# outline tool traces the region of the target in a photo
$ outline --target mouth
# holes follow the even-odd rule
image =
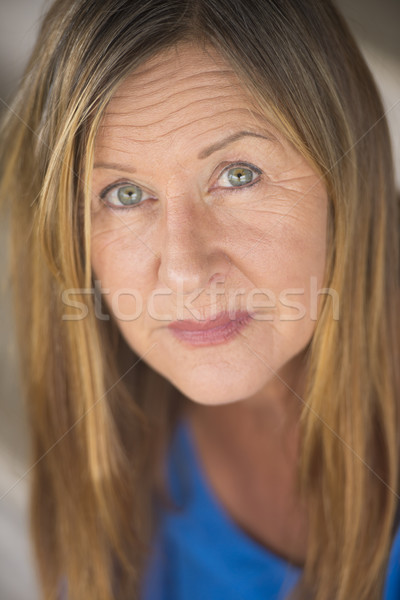
[[[168,325],[168,328],[176,338],[193,346],[207,346],[225,343],[234,338],[250,321],[252,317],[247,311],[238,311],[234,313],[223,312],[203,321],[183,320],[174,322]]]

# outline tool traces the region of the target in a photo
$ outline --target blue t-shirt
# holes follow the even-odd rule
[[[179,506],[176,510],[164,507],[158,511],[158,523],[150,557],[142,583],[141,600],[255,600],[284,600],[301,575],[302,569],[291,564],[259,544],[245,533],[229,516],[214,494],[205,477],[194,445],[189,424],[183,418],[177,425],[170,446],[166,463],[168,484],[172,499]],[[387,572],[383,600],[400,600],[400,530],[399,526],[392,546]]]

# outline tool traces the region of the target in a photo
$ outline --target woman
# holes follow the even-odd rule
[[[398,310],[398,214],[387,129],[383,109],[371,77],[341,17],[329,2],[189,0],[135,2],[124,0],[57,0],[49,11],[5,131],[2,196],[12,212],[14,289],[23,369],[33,439],[32,530],[44,598],[56,598],[61,586],[67,598],[238,598],[393,599],[399,595],[400,532],[396,513],[399,495]]]

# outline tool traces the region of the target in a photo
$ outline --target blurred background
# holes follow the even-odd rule
[[[15,344],[13,336],[12,317],[8,278],[6,272],[7,250],[7,226],[0,221],[0,316],[1,328],[0,351],[0,600],[35,600],[39,598],[29,539],[29,527],[27,515],[30,474],[28,431],[18,379]],[[337,3],[346,17],[373,72],[382,94],[391,130],[397,171],[397,181],[400,186],[400,0],[338,0]],[[0,0],[0,114],[6,111],[19,81],[28,56],[34,42],[41,16],[49,4],[49,0]]]

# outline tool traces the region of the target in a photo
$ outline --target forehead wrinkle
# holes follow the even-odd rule
[[[141,77],[137,75],[135,71],[124,80],[117,89],[111,100],[116,99],[124,98],[131,93],[132,89],[125,93],[124,90],[131,87],[136,88],[139,84],[142,89],[155,87],[156,84],[161,83],[165,83],[169,84],[171,80],[171,73],[165,74],[158,78],[153,80],[142,82],[140,81]],[[211,79],[216,80],[221,77],[232,77],[239,82],[239,80],[236,74],[233,70],[217,70],[204,71],[176,78],[176,85],[187,82],[193,79],[205,79],[210,82],[210,76],[215,76]],[[176,75],[176,69],[171,69],[172,73]],[[157,87],[156,92],[159,92],[159,87]]]
[[[123,120],[107,124],[107,121],[100,126],[102,128],[118,127],[143,129],[143,128],[157,125],[183,112],[193,105],[209,104],[225,98],[225,96],[217,96],[195,100],[184,105],[168,113],[168,115],[158,120],[140,124],[135,123],[134,125],[126,124]],[[206,115],[202,118],[208,119],[212,119],[231,111],[244,112],[248,113],[249,108],[233,107],[211,115]],[[111,115],[117,117],[124,116],[130,118],[135,115],[135,110],[130,113],[125,113],[122,115],[119,113],[114,113]]]
[[[210,85],[205,85],[201,86],[197,86],[193,88],[175,91],[157,102],[150,104],[146,103],[144,106],[138,107],[134,106],[133,111],[124,112],[120,111],[111,111],[107,110],[105,114],[105,118],[113,116],[131,116],[133,112],[138,113],[161,106],[164,107],[166,103],[177,96],[181,98],[186,94],[190,94],[195,90],[207,90],[211,89],[214,90],[214,86]],[[232,84],[228,84],[223,86],[218,86],[219,91],[226,89],[234,89],[237,94],[229,94],[212,97],[207,96],[206,98],[197,99],[170,113],[173,114],[179,111],[199,102],[217,100],[220,98],[227,98],[231,100],[235,98],[239,98],[245,100],[245,97],[238,91],[238,87]],[[123,100],[129,100],[129,95],[123,97]],[[141,96],[139,100],[144,100],[146,96]],[[158,96],[157,91],[154,95]]]
[[[123,154],[130,156],[131,153],[127,150],[121,147],[122,148],[117,148],[108,146],[105,144],[100,143],[96,145],[96,151],[99,152],[105,151],[109,151],[113,153],[115,152]],[[126,138],[126,141],[131,142],[131,138]],[[124,138],[120,138],[118,139],[122,139]],[[132,140],[135,141],[137,140]]]
[[[117,140],[135,141],[139,143],[153,143],[161,139],[176,133],[189,126],[200,122],[209,120],[211,116],[207,115],[190,121],[168,130],[167,132],[157,134],[156,138],[151,138],[144,140],[135,140],[130,136],[110,134],[107,135],[108,138],[113,137]],[[125,130],[128,129],[138,130],[151,127],[165,121],[162,119],[149,124],[143,125],[122,125],[117,126],[109,125],[104,128],[109,129],[114,127]],[[232,112],[236,114],[241,113],[248,115],[249,113],[248,109],[244,109],[232,108],[221,111],[213,115],[213,119]],[[217,128],[222,128],[227,126],[226,124],[222,124]],[[207,131],[215,130],[215,128],[211,128]],[[198,135],[204,135],[204,131],[202,133]]]
[[[145,145],[151,144],[160,140],[160,138],[165,137],[176,130],[172,130],[163,134],[157,134],[156,138],[142,139],[135,138],[125,133],[127,129],[139,128],[145,126],[130,126],[122,124],[118,126],[115,126],[116,134],[105,132],[99,133],[104,139],[109,141],[113,139],[117,142],[122,141],[124,145],[132,143]],[[249,123],[265,132],[271,139],[274,144],[274,153],[278,146],[282,146],[282,140],[271,132],[268,123],[266,116],[249,109],[242,109],[238,112],[243,112],[250,117]],[[213,126],[204,131],[193,136],[191,139],[194,140],[211,133],[215,133],[220,130],[228,129],[232,134],[235,130],[235,125],[233,123],[223,123],[217,126]],[[108,130],[114,126],[109,125],[104,128]],[[235,112],[239,111],[236,109],[231,109]],[[121,151],[129,153],[126,149]],[[246,122],[241,126],[246,127]],[[183,129],[185,125],[178,128]],[[121,135],[118,134],[121,130]]]

